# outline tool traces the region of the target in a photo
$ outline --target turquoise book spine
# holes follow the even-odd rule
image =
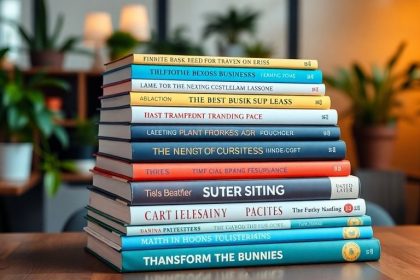
[[[122,271],[126,272],[143,271],[151,271],[210,268],[235,267],[296,264],[319,263],[372,261],[380,259],[380,240],[374,239],[345,240],[331,241],[284,243],[263,244],[228,246],[168,249],[125,251],[121,251]]]
[[[362,226],[360,227],[347,227],[325,228],[303,229],[279,230],[252,231],[236,232],[205,233],[145,236],[121,236],[121,250],[161,249],[191,247],[218,246],[256,244],[290,242],[319,241],[329,240],[352,239],[366,239],[374,237],[372,227],[368,226]]]
[[[243,82],[258,82],[281,83],[309,83],[313,84],[322,83],[322,71],[318,70],[302,70],[284,69],[250,68],[209,67],[194,67],[172,66],[142,65],[131,65],[131,79],[138,79],[172,80],[203,81]]]

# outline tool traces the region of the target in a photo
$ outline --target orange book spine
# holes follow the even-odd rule
[[[351,169],[350,162],[346,160],[340,161],[303,161],[295,162],[241,162],[219,163],[155,163],[149,164],[133,163],[133,180],[175,180],[234,179],[278,178],[311,177],[325,177],[346,176],[350,175]]]

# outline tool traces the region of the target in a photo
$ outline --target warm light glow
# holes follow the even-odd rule
[[[108,13],[104,12],[95,12],[87,14],[85,19],[84,30],[84,37],[87,44],[102,45],[106,40],[112,33],[112,26],[111,17]]]
[[[123,7],[121,11],[120,18],[120,30],[127,32],[131,34],[140,41],[148,41],[150,38],[150,34],[147,9],[142,5],[135,4],[133,5],[128,5]]]

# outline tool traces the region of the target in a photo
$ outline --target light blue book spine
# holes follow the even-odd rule
[[[191,233],[222,232],[245,231],[268,230],[279,230],[311,228],[337,227],[356,226],[371,226],[371,220],[370,216],[364,215],[365,216],[351,217],[337,217],[323,218],[301,219],[277,220],[252,221],[230,222],[205,223],[185,224],[160,225],[142,226],[127,226],[127,236],[160,235],[172,234]]]
[[[311,241],[333,240],[346,239],[365,239],[373,237],[372,227],[366,226],[360,227],[348,227],[326,228],[302,229],[280,230],[253,231],[235,232],[210,233],[192,234],[163,235],[145,236],[121,236],[122,250],[131,250],[154,249],[190,247],[216,246],[233,245],[257,244],[264,243],[298,242]]]
[[[266,244],[227,246],[152,250],[125,251],[121,252],[122,262],[122,271],[152,271],[209,268],[234,267],[295,264],[343,262],[368,261],[378,260],[380,257],[380,242],[376,239],[362,239],[358,240],[350,240],[307,242]]]
[[[310,83],[314,84],[318,83],[322,83],[322,72],[319,70],[304,70],[282,69],[247,68],[210,67],[186,67],[168,66],[146,65],[131,65],[131,79],[138,79],[172,80],[203,81],[243,82],[258,82],[281,83]]]

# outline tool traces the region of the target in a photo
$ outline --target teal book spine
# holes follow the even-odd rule
[[[218,67],[200,67],[178,66],[139,65],[131,65],[131,79],[174,80],[199,81],[245,82],[257,82],[280,83],[305,83],[318,84],[322,83],[322,71],[318,70],[275,69],[261,68],[240,68]]]
[[[174,248],[193,247],[216,246],[241,245],[252,244],[292,242],[317,241],[348,239],[366,239],[374,237],[372,227],[366,226],[360,227],[347,227],[325,228],[303,229],[279,230],[252,231],[190,234],[163,235],[145,236],[121,236],[121,250],[165,249]]]
[[[372,261],[380,259],[380,242],[376,239],[361,239],[357,240],[347,240],[329,241],[261,244],[228,246],[168,249],[125,251],[121,251],[122,271],[126,272],[192,269],[253,266],[321,263]]]

